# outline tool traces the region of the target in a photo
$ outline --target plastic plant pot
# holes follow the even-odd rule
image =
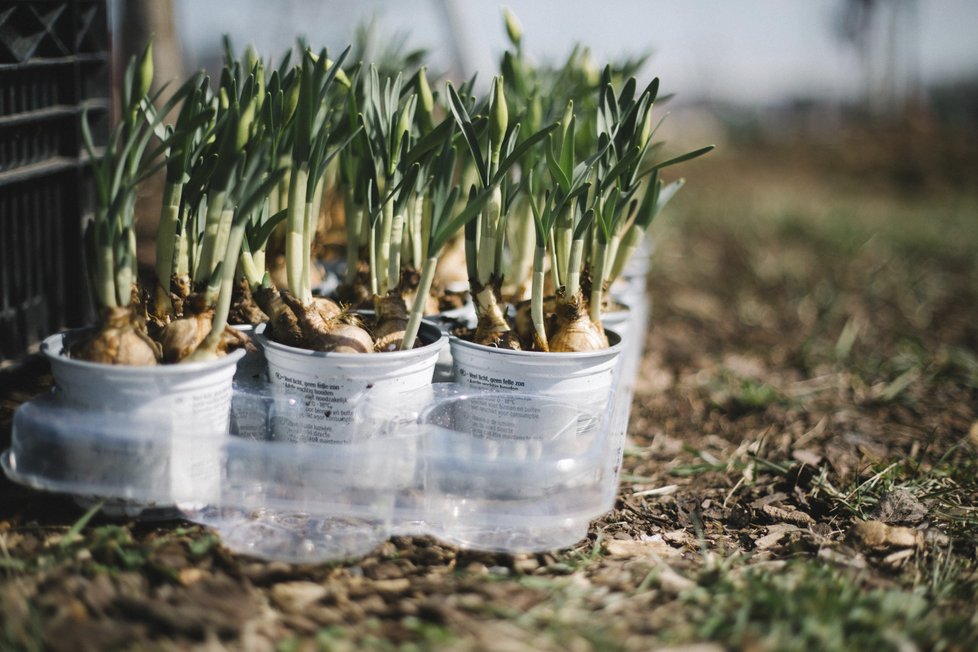
[[[214,437],[201,423],[166,420],[168,413],[158,405],[134,406],[126,412],[94,409],[67,402],[58,390],[26,403],[15,412],[10,450],[4,458],[5,472],[16,481],[35,488],[73,494],[85,506],[103,499],[110,516],[138,516],[144,510],[164,510],[180,502],[213,499],[219,492],[222,463],[220,448],[227,437]],[[193,446],[193,456],[187,453]]]
[[[355,403],[364,391],[373,388],[387,392],[395,397],[430,385],[439,354],[449,341],[436,325],[424,322],[419,329],[419,338],[423,345],[412,350],[370,354],[354,353],[320,352],[283,345],[269,339],[264,335],[265,325],[256,328],[256,338],[264,348],[273,393],[283,396],[301,396],[304,410],[299,418],[284,417],[276,419],[272,430],[273,438],[292,441],[327,443],[349,441]]]
[[[249,324],[244,325],[233,325],[232,328],[248,336],[255,347],[255,351],[247,351],[238,363],[234,378],[235,387],[250,388],[257,388],[266,385],[266,363],[262,346],[254,337],[256,326]]]
[[[235,552],[295,563],[316,563],[354,558],[367,554],[390,536],[396,486],[389,468],[404,460],[407,441],[402,438],[351,440],[341,443],[298,443],[283,441],[258,441],[230,438],[224,448],[226,466],[220,495],[204,507],[182,510],[186,518],[216,529],[227,546]]]
[[[353,558],[367,553],[393,533],[434,535],[467,548],[511,552],[549,550],[571,545],[585,535],[590,521],[606,510],[605,497],[618,481],[606,464],[609,415],[583,411],[568,401],[537,394],[467,387],[445,382],[393,397],[381,388],[370,390],[357,402],[354,422],[343,427],[348,435],[343,442],[315,443],[253,439],[233,429],[225,438],[199,438],[192,427],[163,432],[152,428],[159,414],[146,408],[123,415],[71,405],[57,392],[27,402],[14,415],[12,446],[0,459],[4,471],[13,481],[41,489],[139,504],[177,503],[184,517],[215,528],[234,552],[283,561],[309,563]],[[181,487],[182,495],[175,495],[170,469],[177,440],[195,444],[201,457],[215,461],[217,483]],[[280,398],[267,388],[254,392],[234,391],[238,406],[269,427],[280,415],[300,419],[304,408],[302,397]],[[472,430],[473,415],[482,415],[478,430]],[[77,464],[78,455],[87,455],[87,464]]]
[[[565,353],[516,351],[475,344],[453,336],[451,343],[455,382],[464,387],[532,393],[559,399],[580,407],[584,413],[603,413],[610,404],[614,390],[618,357],[624,348],[620,337],[614,331],[606,330],[611,347],[598,351]]]
[[[49,336],[41,345],[41,351],[48,358],[61,399],[66,405],[99,413],[104,422],[143,427],[147,436],[166,442],[171,497],[176,501],[187,497],[204,498],[216,490],[219,479],[216,459],[204,453],[201,441],[222,438],[227,435],[233,387],[232,383],[237,363],[244,355],[242,349],[213,361],[142,367],[100,364],[70,358],[66,352],[75,337],[81,336],[83,330]],[[98,447],[80,447],[68,460],[71,465],[99,467],[103,465]],[[193,432],[195,437],[169,437],[176,432]],[[120,515],[132,515],[134,510],[127,508]]]
[[[70,358],[67,353],[74,339],[82,335],[84,331],[79,330],[50,336],[41,344],[41,350],[50,362],[55,382],[65,401],[80,407],[125,412],[138,408],[156,409],[161,413],[169,413],[174,422],[195,422],[203,432],[211,431],[217,434],[225,434],[232,391],[232,382],[238,361],[246,354],[242,349],[212,361],[143,367],[101,364]]]
[[[616,479],[620,471],[626,440],[632,402],[646,335],[645,304],[641,302],[634,308],[623,306],[619,309],[605,314],[602,320],[604,326],[613,330],[621,335],[623,351],[619,359],[618,377],[608,439],[608,466]],[[606,497],[608,509],[614,505],[617,486],[616,482]]]
[[[569,547],[585,536],[590,521],[605,511],[604,498],[608,483],[612,483],[605,461],[607,418],[595,412],[584,412],[571,403],[544,395],[474,388],[448,383],[433,386],[422,402],[423,410],[406,410],[377,396],[367,396],[357,409],[362,429],[378,432],[394,427],[402,436],[411,435],[417,440],[417,452],[408,458],[417,460],[413,483],[401,486],[394,512],[394,533],[429,534],[462,547],[503,552],[530,552]],[[581,423],[601,425],[582,431]]]
[[[475,327],[477,320],[474,303],[470,300],[461,307],[439,313],[425,319],[437,325],[442,332],[449,336],[457,326]],[[434,377],[435,382],[448,382],[452,381],[453,367],[451,347],[444,347],[439,356],[436,366]]]
[[[247,351],[238,363],[233,382],[236,392],[232,398],[231,409],[232,430],[240,436],[255,439],[264,439],[267,435],[266,423],[263,418],[247,401],[247,397],[253,393],[262,391],[267,384],[267,366],[261,343],[254,337],[255,325],[234,325],[233,328],[247,335],[255,347],[256,351]]]
[[[253,439],[246,433],[233,431],[223,447],[224,472],[219,496],[206,505],[181,510],[184,517],[216,529],[227,547],[238,553],[293,563],[317,563],[355,558],[367,554],[390,536],[395,492],[406,481],[393,471],[398,466],[414,469],[414,442],[411,438],[347,424],[342,442],[314,443]],[[255,420],[273,425],[280,416],[300,421],[304,409],[302,397],[285,397],[267,387],[265,392],[234,392],[237,404]]]

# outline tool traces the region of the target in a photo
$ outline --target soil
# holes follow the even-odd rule
[[[0,649],[216,649],[272,650],[365,649],[643,650],[661,646],[692,646],[683,649],[975,649],[978,645],[978,560],[978,252],[977,197],[963,189],[921,190],[912,195],[861,185],[818,164],[800,163],[794,151],[771,150],[711,157],[690,166],[687,186],[653,230],[659,240],[649,284],[654,315],[640,372],[617,503],[575,548],[536,555],[496,555],[460,550],[427,538],[394,538],[360,561],[307,567],[260,561],[228,552],[212,532],[185,522],[114,522],[97,516],[78,531],[70,531],[83,512],[67,497],[37,493],[0,479]],[[42,366],[31,360],[7,386],[0,411],[0,444],[8,444],[12,410],[51,381]]]

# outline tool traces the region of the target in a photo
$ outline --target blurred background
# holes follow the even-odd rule
[[[314,46],[340,50],[355,39],[358,29],[367,32],[376,57],[386,48],[425,49],[433,67],[458,79],[478,72],[483,81],[490,79],[507,44],[502,19],[502,6],[509,6],[523,23],[527,53],[539,61],[561,61],[577,43],[587,45],[598,68],[606,61],[649,56],[641,75],[660,77],[666,90],[676,94],[672,109],[708,108],[729,127],[779,129],[790,125],[824,131],[851,109],[894,118],[910,111],[929,111],[942,120],[975,122],[978,114],[978,41],[973,34],[978,21],[978,4],[967,0],[816,0],[786,3],[775,0],[745,0],[735,3],[695,0],[678,5],[660,0],[621,0],[605,4],[581,0],[512,0],[507,3],[433,0],[406,3],[389,0],[336,1],[282,0],[272,3],[256,0],[148,0],[131,1],[111,0],[110,11],[120,57],[139,48],[149,33],[156,33],[160,79],[200,67],[219,72],[222,34],[228,33],[238,48],[251,43],[263,54],[277,56],[302,37]]]

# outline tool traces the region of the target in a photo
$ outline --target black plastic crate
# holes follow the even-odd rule
[[[0,366],[20,356],[47,334],[86,322],[91,314],[80,246],[83,224],[93,209],[89,175],[85,168],[80,126],[81,113],[87,108],[96,141],[104,142],[108,129],[111,74],[108,27],[105,0],[0,0]]]

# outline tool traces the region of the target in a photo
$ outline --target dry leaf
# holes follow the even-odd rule
[[[697,541],[689,532],[684,529],[677,529],[662,534],[662,538],[667,542],[686,546],[697,547]]]
[[[850,537],[866,548],[873,550],[884,550],[896,548],[908,548],[916,546],[922,543],[922,537],[921,533],[911,528],[905,527],[890,526],[880,521],[871,520],[855,522],[849,533]]]
[[[659,573],[657,577],[660,588],[669,593],[677,594],[691,589],[697,586],[695,582],[679,574],[666,564],[662,564]]]
[[[815,523],[814,519],[806,513],[795,509],[786,509],[769,505],[763,505],[760,510],[773,520],[790,523],[804,527],[809,527]]]
[[[620,540],[614,539],[606,542],[606,550],[609,556],[615,558],[658,557],[670,557],[677,556],[679,552],[660,539],[628,540]]]
[[[889,554],[883,559],[883,563],[897,567],[901,566],[905,560],[913,556],[915,552],[913,548],[908,548]]]
[[[675,493],[678,489],[678,485],[672,484],[650,489],[633,492],[632,497],[661,496],[669,495]]]
[[[806,449],[796,449],[792,451],[792,457],[797,461],[809,466],[816,467],[820,465],[823,459],[821,455],[813,451]]]
[[[928,510],[913,494],[904,489],[896,489],[885,494],[881,497],[877,508],[872,515],[874,519],[890,524],[901,524],[914,525],[921,522],[926,518]]]
[[[755,547],[760,550],[764,550],[772,547],[778,544],[785,536],[791,532],[799,531],[799,527],[786,523],[779,523],[767,527],[767,534],[759,538],[755,542]]]

